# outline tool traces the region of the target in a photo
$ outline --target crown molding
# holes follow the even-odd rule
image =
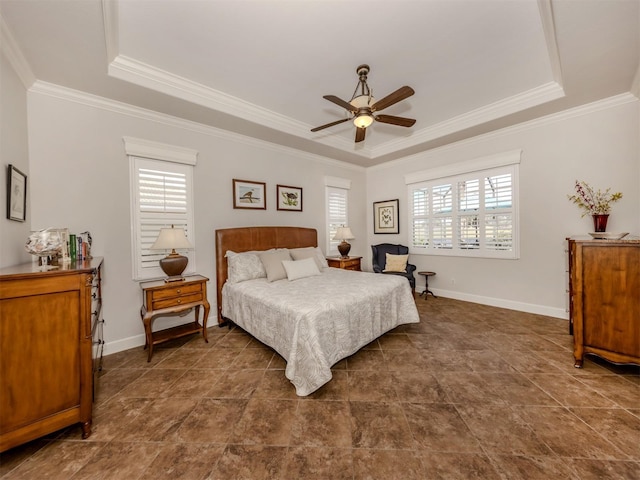
[[[376,157],[392,153],[401,147],[405,148],[417,145],[500,118],[565,96],[563,88],[557,82],[550,82],[525,92],[471,111],[467,113],[418,131],[409,138],[404,138],[392,141],[373,149],[373,155]]]
[[[303,138],[313,140],[310,130],[310,126],[269,110],[173,74],[119,54],[109,66],[108,70],[109,76],[225,113],[274,129]],[[326,145],[370,159],[393,153],[399,149],[413,146],[523,110],[564,96],[564,89],[556,82],[550,82],[518,95],[513,96],[419,131],[409,137],[402,137],[372,148],[362,147],[355,150],[353,143],[341,137],[333,136],[314,140]]]
[[[566,120],[579,117],[604,110],[633,103],[638,103],[639,99],[631,93],[624,93],[615,96],[600,100],[535,119],[462,140],[429,150],[380,164],[368,167],[369,170],[377,170],[389,168],[396,168],[402,165],[419,159],[423,160],[441,155],[445,152],[479,142],[495,139]]]
[[[256,105],[238,98],[136,60],[119,54],[109,65],[108,74],[113,77],[125,81],[215,110],[270,128],[305,139],[311,140],[370,159],[373,158],[371,147],[359,146],[357,150],[352,142],[338,136],[327,136],[322,138],[310,131],[312,126],[306,124]]]
[[[28,90],[36,82],[36,78],[29,64],[24,56],[8,26],[7,27],[6,23],[0,14],[0,48],[7,58],[15,71],[26,90]]]
[[[563,86],[563,79],[559,51],[557,43],[557,38],[553,13],[553,9],[551,4],[551,0],[538,0],[538,6],[544,35],[553,78],[558,85]]]
[[[640,98],[640,64],[639,64],[630,88],[630,92],[636,96],[638,98]]]
[[[119,12],[116,0],[102,0],[103,23],[105,35],[105,42],[108,62],[112,62],[117,56],[119,52]]]
[[[318,155],[236,133],[169,115],[161,113],[87,93],[38,80],[29,90],[29,94],[39,94],[118,114],[166,125],[173,128],[177,128],[250,146],[293,156],[354,171],[366,171],[365,167]]]

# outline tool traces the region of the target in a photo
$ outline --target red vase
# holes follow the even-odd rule
[[[597,232],[605,232],[609,215],[607,214],[599,214],[595,215],[592,215],[594,224],[594,231]]]

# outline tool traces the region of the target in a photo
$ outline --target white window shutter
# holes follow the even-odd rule
[[[348,190],[343,188],[328,186],[326,187],[327,213],[327,254],[338,254],[337,246],[340,242],[333,239],[339,227],[348,225]]]
[[[132,209],[134,265],[133,278],[139,280],[161,277],[165,275],[159,267],[158,261],[170,252],[149,250],[162,228],[173,226],[183,228],[194,249],[178,252],[190,259],[185,273],[193,273],[195,269],[195,239],[193,224],[192,177],[193,167],[189,165],[136,157],[132,157]]]
[[[422,254],[468,256],[497,258],[518,258],[517,190],[518,178],[518,166],[515,160],[513,164],[507,164],[484,170],[464,173],[411,184],[408,185],[409,210],[411,230],[409,235],[410,253]],[[501,162],[507,162],[501,156]]]

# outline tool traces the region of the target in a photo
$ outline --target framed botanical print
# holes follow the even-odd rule
[[[233,209],[262,209],[266,210],[266,184],[263,182],[258,182],[234,179],[233,180]]]
[[[7,218],[11,220],[23,222],[26,220],[26,204],[27,182],[27,176],[12,165],[8,165],[7,184]]]
[[[277,210],[302,211],[302,188],[282,185],[277,185]]]
[[[393,199],[395,200],[390,200],[373,203],[374,215],[374,234],[399,234],[399,199]]]

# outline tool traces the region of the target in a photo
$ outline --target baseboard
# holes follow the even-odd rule
[[[440,289],[433,289],[430,285],[430,289],[434,291],[435,295],[464,301],[514,310],[548,316],[568,320],[568,312],[564,309],[540,305],[482,296],[459,292]]]
[[[127,338],[105,343],[103,355],[108,355],[116,353],[138,347],[144,347],[145,343],[145,335],[143,334],[133,336]]]

